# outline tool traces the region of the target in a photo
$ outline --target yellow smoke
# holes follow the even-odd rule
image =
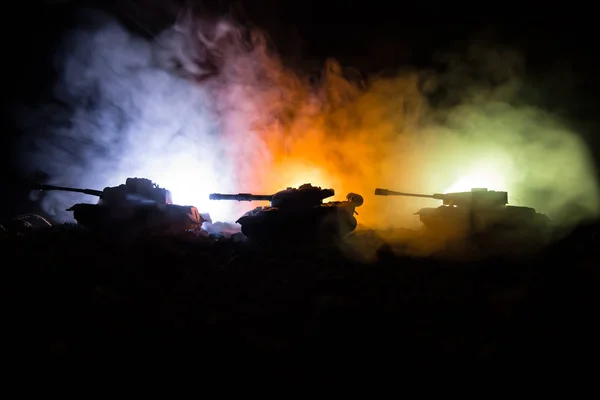
[[[332,200],[343,200],[349,191],[364,195],[365,203],[359,210],[359,223],[369,228],[419,227],[420,223],[414,213],[422,207],[438,206],[438,201],[418,198],[376,197],[373,189],[380,187],[408,192],[433,193],[468,190],[475,186],[508,191],[510,204],[532,206],[558,220],[571,222],[599,214],[600,198],[590,156],[584,145],[567,123],[546,112],[519,101],[525,77],[524,57],[511,50],[473,45],[464,54],[444,55],[449,70],[441,74],[412,70],[399,71],[394,77],[372,77],[362,81],[335,60],[326,60],[319,85],[313,85],[301,74],[286,68],[278,57],[267,50],[265,36],[257,31],[250,32],[251,46],[240,46],[238,29],[222,21],[214,40],[206,48],[218,48],[219,76],[215,84],[215,106],[221,117],[220,128],[227,161],[233,160],[235,175],[234,191],[269,193],[305,183],[336,189],[336,196]],[[447,104],[429,104],[426,94],[442,89],[446,92]],[[236,208],[236,214],[258,205],[253,203]]]
[[[467,103],[445,112],[446,125],[435,122],[430,117],[440,112],[430,109],[419,86],[420,76],[417,72],[403,73],[392,79],[374,79],[364,90],[344,79],[341,66],[330,59],[325,67],[322,87],[316,92],[285,76],[292,85],[278,87],[285,97],[291,100],[278,105],[277,119],[258,128],[258,135],[266,148],[269,156],[258,159],[251,182],[247,182],[249,190],[268,193],[305,183],[334,188],[336,192],[335,200],[342,200],[351,191],[363,194],[366,203],[358,210],[360,224],[371,228],[418,227],[420,223],[414,213],[420,208],[440,205],[438,201],[418,198],[376,197],[373,193],[376,187],[419,193],[433,193],[470,190],[473,186],[508,191],[510,204],[534,206],[551,215],[572,204],[582,210],[575,218],[598,214],[598,192],[587,151],[574,133],[542,111],[524,107],[516,108],[506,103],[479,96],[480,102]]]

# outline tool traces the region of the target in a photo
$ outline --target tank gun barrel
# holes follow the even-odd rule
[[[375,191],[375,195],[380,196],[407,196],[412,197],[429,198],[441,200],[445,199],[445,195],[437,193],[432,195],[411,193],[403,192],[393,191],[386,189],[377,188]]]
[[[249,193],[229,194],[213,193],[209,195],[209,200],[222,200],[245,201],[270,201],[273,199],[273,195],[254,195]]]
[[[65,191],[85,194],[99,197],[103,195],[103,191],[99,190],[89,189],[74,188],[43,184],[37,184],[39,185],[34,185],[33,190],[37,190],[44,191],[48,190]]]
[[[451,206],[459,206],[464,207],[466,206],[480,208],[502,206],[508,204],[508,193],[504,191],[490,191],[485,188],[474,188],[467,192],[441,193],[436,193],[431,195],[410,193],[390,191],[391,190],[377,188],[374,195],[385,196],[405,196],[425,198],[429,198],[438,200],[442,200],[444,205]]]

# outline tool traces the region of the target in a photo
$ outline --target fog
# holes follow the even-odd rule
[[[286,68],[277,55],[267,50],[264,33],[240,26],[225,18],[217,19],[185,13],[175,25],[150,41],[132,33],[109,16],[90,11],[81,17],[84,23],[72,30],[57,53],[56,65],[61,75],[54,88],[55,99],[22,112],[24,169],[46,171],[52,184],[98,189],[123,183],[127,177],[146,177],[171,190],[175,203],[193,205],[216,221],[234,222],[244,211],[261,204],[209,201],[208,193],[268,193],[305,183],[336,189],[334,200],[343,200],[348,192],[358,192],[366,198],[358,217],[361,226],[371,228],[416,227],[420,224],[414,212],[422,207],[439,205],[435,200],[373,196],[376,187],[408,192],[435,193],[482,187],[508,191],[510,204],[532,206],[559,222],[574,222],[599,214],[599,193],[590,155],[569,122],[522,101],[527,81],[525,56],[510,49],[474,42],[464,54],[442,54],[448,68],[443,74],[407,68],[390,77],[371,76],[363,82],[349,76],[350,69],[333,59],[325,61],[320,82],[314,86],[303,72]],[[56,220],[70,220],[72,215],[64,210],[76,202],[96,202],[95,198],[59,192],[44,196],[43,209]],[[426,95],[443,90],[446,99],[433,106]]]

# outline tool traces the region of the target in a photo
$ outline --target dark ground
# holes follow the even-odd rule
[[[5,338],[2,351],[19,359],[41,360],[125,364],[171,359],[209,367],[213,373],[272,376],[299,378],[386,372],[422,367],[451,367],[456,365],[484,367],[507,366],[513,368],[565,367],[565,362],[592,363],[598,353],[600,259],[597,225],[585,226],[541,254],[509,262],[497,257],[480,262],[453,262],[403,257],[381,250],[376,264],[354,263],[335,249],[306,250],[264,249],[226,240],[216,241],[198,237],[138,239],[126,241],[97,236],[72,227],[60,226],[21,236],[5,237],[1,240],[3,263],[0,280]]]

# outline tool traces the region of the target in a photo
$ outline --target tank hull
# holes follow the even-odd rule
[[[481,234],[493,232],[505,232],[544,233],[550,228],[550,221],[545,215],[537,213],[535,209],[527,207],[508,206],[491,209],[481,209],[481,210],[457,207],[441,206],[437,208],[423,208],[418,213],[421,221],[429,230],[442,232],[461,233],[472,233]]]
[[[240,223],[242,232],[250,241],[265,242],[316,242],[336,240],[344,237],[355,230],[358,222],[354,216],[355,207],[345,202],[330,202],[308,209],[291,210],[274,207],[260,207],[248,212],[235,222]]]
[[[149,203],[116,208],[104,205],[84,204],[76,204],[67,211],[73,211],[74,219],[81,225],[87,228],[100,231],[106,231],[126,233],[136,232],[141,233],[158,233],[171,234],[200,228],[204,220],[195,207],[166,204]]]

